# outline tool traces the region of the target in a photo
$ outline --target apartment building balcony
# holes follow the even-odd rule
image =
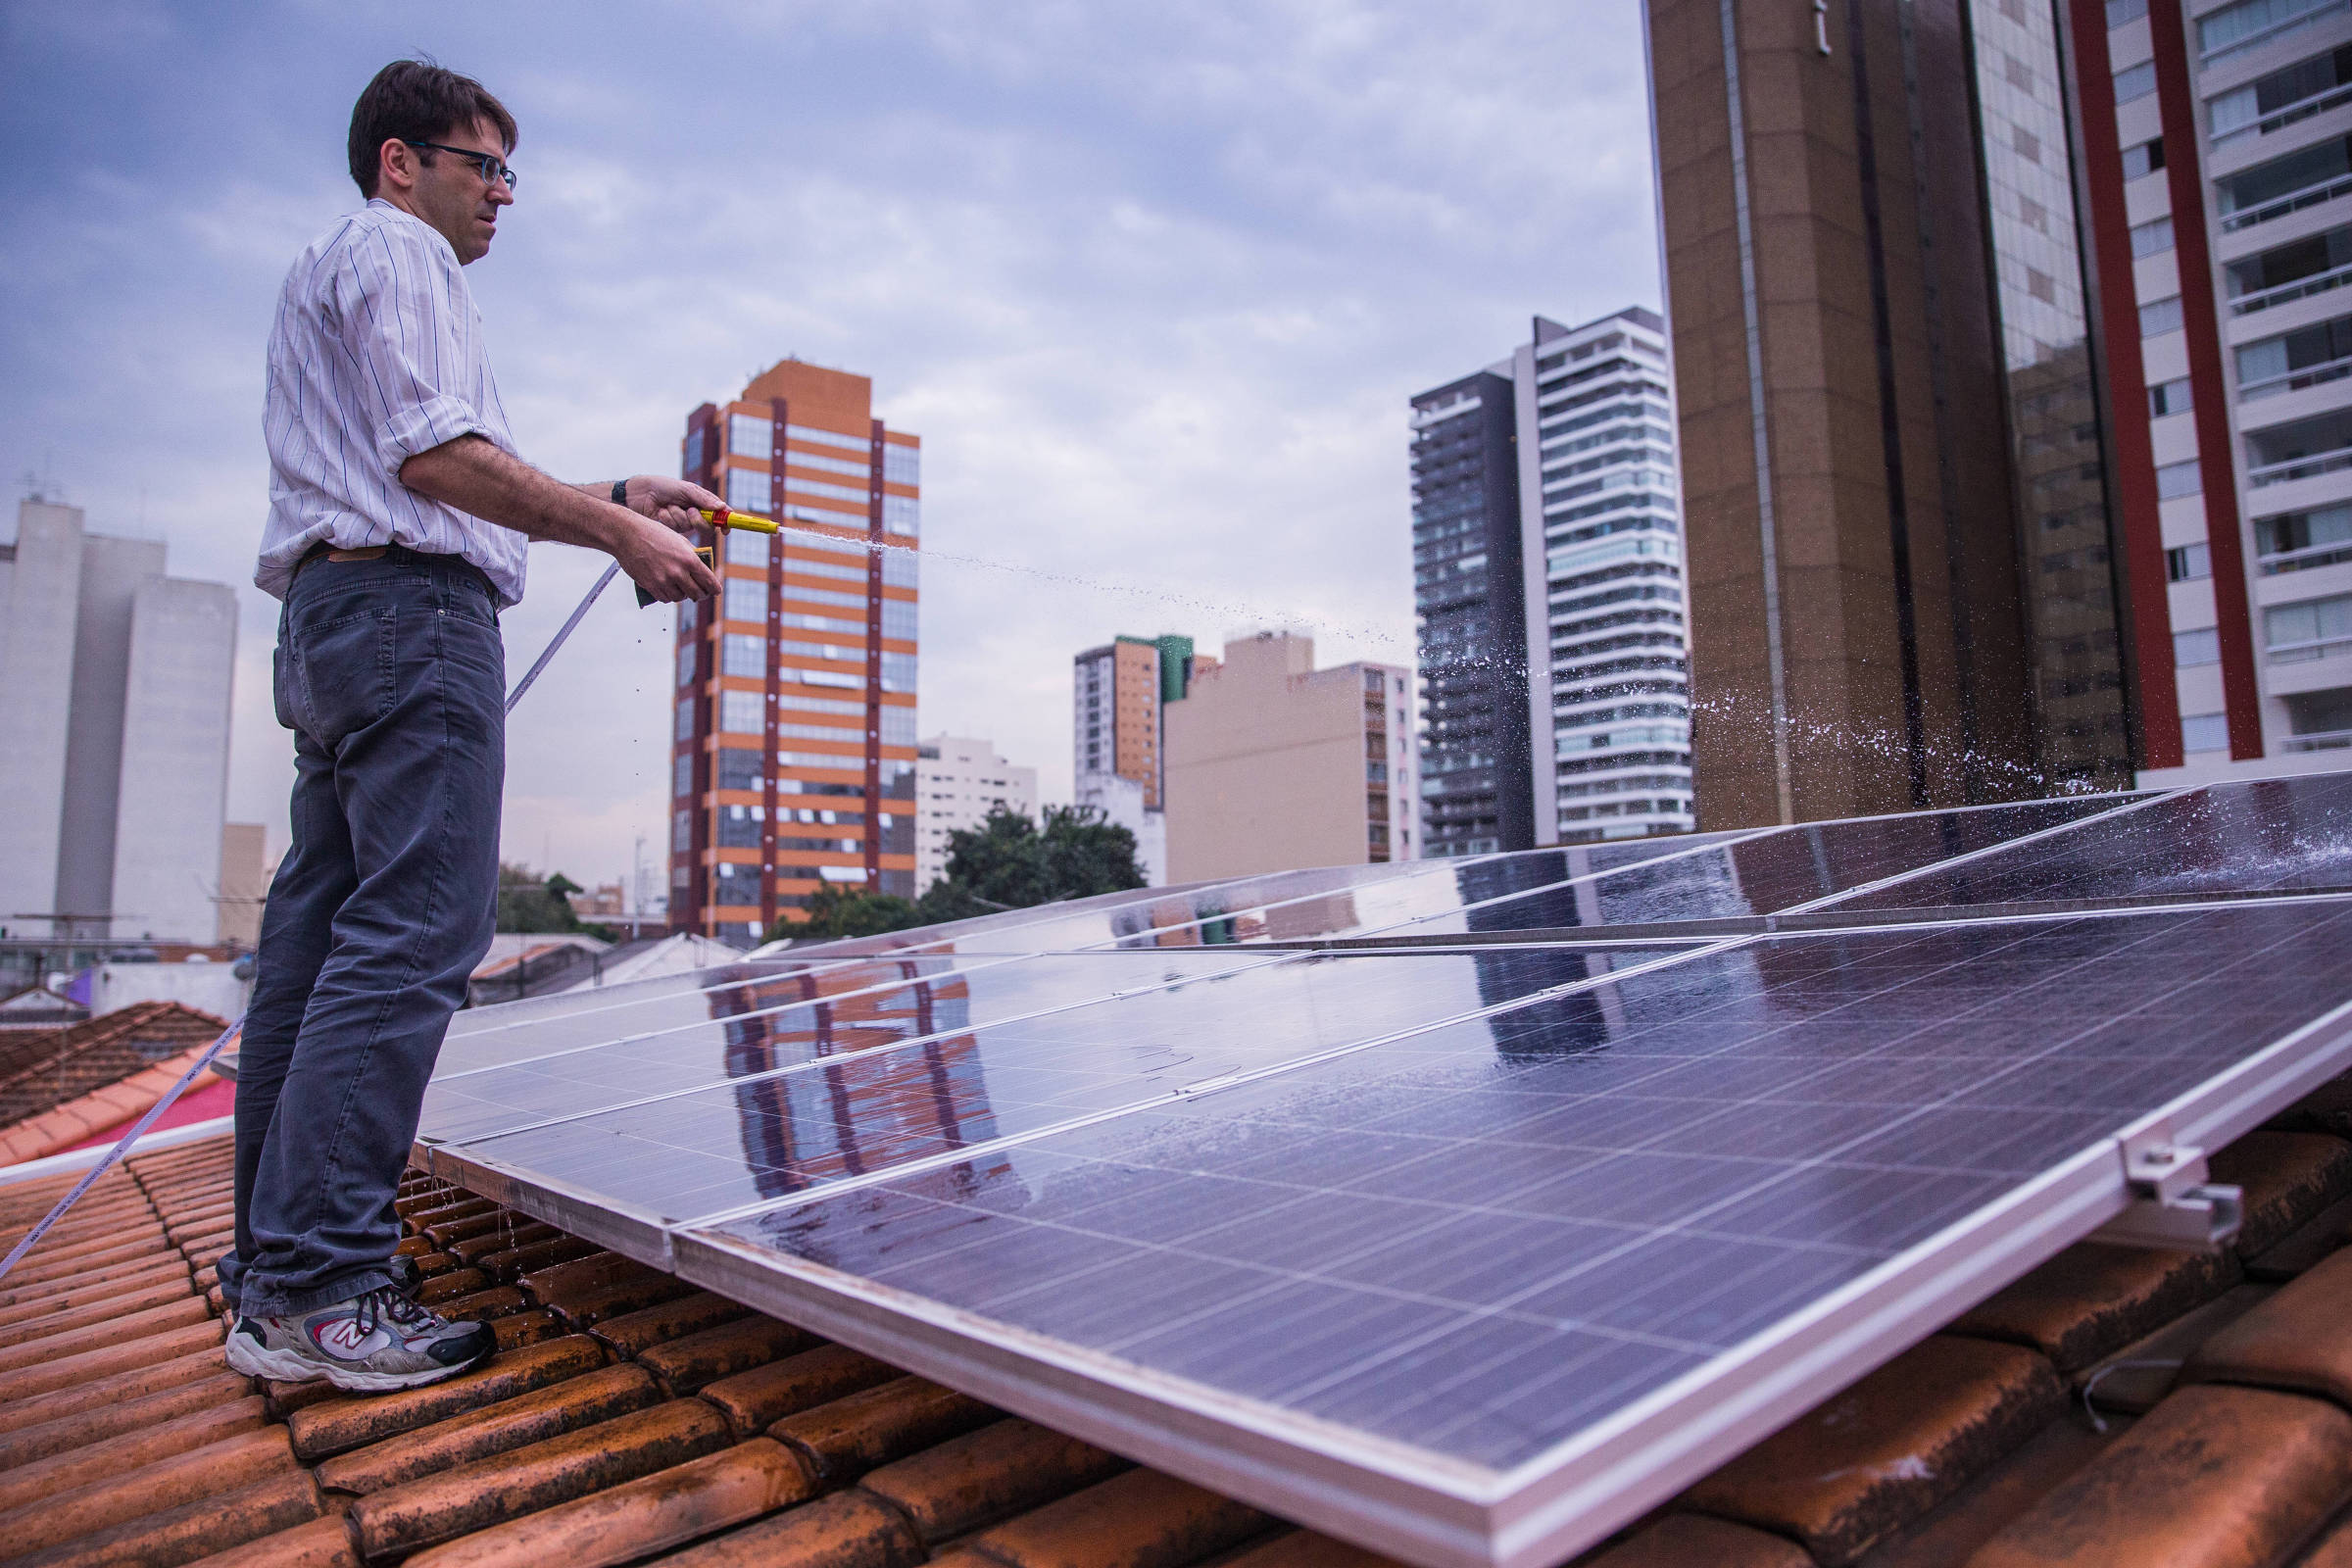
[[[2339,134],[2278,157],[2234,176],[2214,179],[2223,260],[2230,260],[2277,237],[2293,237],[2290,230],[2274,229],[2242,245],[2230,239],[2301,214],[2311,215],[2302,227],[2308,231],[2340,221],[2348,208],[2337,205],[2352,194],[2352,135]]]
[[[2352,407],[2343,407],[2243,431],[2245,481],[2250,492],[2281,487],[2277,496],[2265,495],[2259,505],[2264,513],[2291,510],[2295,504],[2323,504],[2352,492]],[[2263,413],[2261,402],[2240,408],[2241,421]],[[2328,480],[2325,486],[2314,486],[2312,481]]]

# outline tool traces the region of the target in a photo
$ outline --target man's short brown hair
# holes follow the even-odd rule
[[[485,119],[497,128],[507,154],[513,153],[517,137],[515,122],[509,111],[479,82],[426,61],[401,59],[378,71],[355,104],[349,134],[350,172],[365,198],[376,196],[381,147],[388,140],[440,141]]]

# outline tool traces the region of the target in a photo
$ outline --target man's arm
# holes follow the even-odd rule
[[[463,512],[536,538],[578,545],[610,553],[637,584],[663,602],[708,598],[717,592],[717,580],[679,531],[555,479],[475,434],[453,439],[408,458],[397,470],[401,484]],[[671,504],[681,507],[692,498],[682,495]],[[680,492],[706,493],[679,483]]]
[[[686,481],[658,475],[634,475],[622,481],[627,509],[681,533],[694,533],[709,525],[701,513],[725,511],[725,503],[714,493]],[[600,481],[567,486],[595,500],[609,501],[612,496],[613,481]]]

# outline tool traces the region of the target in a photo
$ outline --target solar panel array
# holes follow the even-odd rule
[[[1433,862],[1340,868],[1142,893],[760,956],[715,970],[463,1013],[428,1097],[419,1146],[437,1169],[596,1239],[1004,1405],[1378,1549],[1433,1565],[1554,1562],[1592,1542],[2133,1201],[2121,1151],[2143,1131],[2211,1149],[2352,1062],[2352,773],[2151,794],[2091,797]]]

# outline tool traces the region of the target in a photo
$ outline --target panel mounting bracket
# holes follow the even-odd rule
[[[2237,1235],[2242,1218],[2242,1191],[2238,1187],[2209,1182],[2205,1150],[2176,1139],[2168,1122],[2161,1122],[2125,1137],[2118,1152],[2133,1198],[2126,1209],[2092,1235],[2091,1240],[2119,1245],[2218,1252]]]

